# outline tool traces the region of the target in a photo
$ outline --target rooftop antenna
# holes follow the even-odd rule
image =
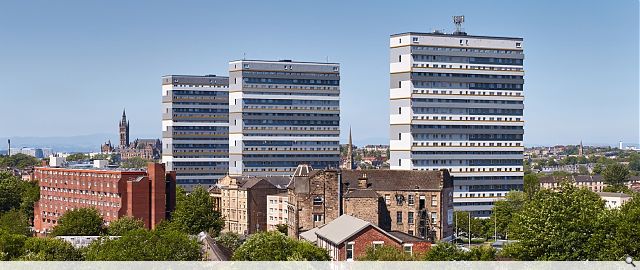
[[[243,60],[246,60],[246,52],[244,52],[243,55]]]
[[[457,35],[466,35],[466,33],[462,27],[462,26],[464,22],[464,15],[459,15],[461,16],[453,16],[453,21],[456,27],[456,31],[452,34]]]

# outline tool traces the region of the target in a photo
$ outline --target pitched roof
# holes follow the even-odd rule
[[[349,183],[350,187],[354,188],[358,186],[358,180],[365,174],[371,189],[376,190],[412,190],[416,189],[427,190],[439,190],[444,187],[452,187],[452,181],[447,171],[429,171],[407,170],[342,170],[342,179],[343,183]]]
[[[396,241],[401,242],[401,240],[383,230],[371,223],[349,215],[345,214],[319,228],[316,232],[316,235],[325,239],[335,244],[339,244],[345,241],[354,235],[358,233],[364,229],[370,226],[383,233]]]
[[[615,197],[626,198],[630,198],[631,196],[627,194],[623,193],[607,192],[597,192],[598,195],[602,197]]]
[[[421,238],[399,231],[389,231],[388,233],[394,236],[402,241],[402,243],[413,242],[428,242],[428,240],[426,239]]]
[[[307,241],[315,243],[317,241],[317,237],[316,233],[319,229],[319,227],[317,227],[301,233],[300,234],[300,238]]]

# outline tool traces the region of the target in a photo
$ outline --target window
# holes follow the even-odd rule
[[[354,242],[348,242],[346,245],[346,260],[348,261],[352,261],[354,257]]]
[[[323,220],[323,215],[321,214],[313,214],[313,221],[316,222],[322,222]]]
[[[400,107],[398,107],[398,113],[401,114],[402,114],[402,108]]]
[[[398,166],[401,166],[401,159],[398,159]]]
[[[385,201],[387,205],[390,205],[391,203],[390,195],[386,194],[388,195],[385,195]]]
[[[413,244],[404,244],[403,247],[404,252],[408,255],[412,256],[412,248]]]
[[[414,205],[415,201],[415,199],[414,195],[408,195],[408,205]]]
[[[396,218],[397,224],[402,224],[402,222],[403,216],[402,218],[402,213],[401,211],[397,211],[397,215]]]
[[[373,241],[373,246],[374,250],[378,248],[380,248],[384,245],[384,241]]]
[[[398,133],[398,140],[402,140],[402,138],[401,133]]]
[[[419,42],[418,41],[418,38],[417,37],[413,37],[412,41],[415,43]]]
[[[432,195],[431,198],[431,205],[433,206],[437,206],[437,195]]]
[[[399,55],[398,57],[398,61],[401,62],[402,60],[402,55]]]
[[[517,48],[521,48],[521,43],[520,42],[516,42],[516,46]]]
[[[321,197],[314,197],[313,201],[313,205],[315,206],[319,206],[323,205],[323,198]]]
[[[435,212],[431,212],[431,216],[432,222],[433,223],[435,224],[437,220],[437,213]]]
[[[412,230],[408,230],[408,234],[410,235],[414,235],[414,231]]]
[[[408,224],[414,224],[414,212],[408,212]]]

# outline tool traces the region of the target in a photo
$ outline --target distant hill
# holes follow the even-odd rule
[[[6,152],[7,144],[7,139],[11,139],[11,148],[28,147],[52,148],[56,152],[96,152],[100,151],[100,145],[110,139],[113,145],[117,145],[119,140],[117,134],[101,133],[93,134],[73,136],[32,137],[0,137],[0,152]],[[136,138],[159,138],[159,134],[147,136],[136,136],[132,134],[130,138],[132,142]]]

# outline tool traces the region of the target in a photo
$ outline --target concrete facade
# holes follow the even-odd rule
[[[469,211],[475,216],[488,216],[495,201],[502,199],[509,190],[523,190],[523,167],[524,99],[523,38],[472,36],[465,33],[450,34],[432,33],[403,33],[390,36],[390,169],[409,170],[450,170],[455,179],[454,204],[457,211]]]
[[[241,60],[229,62],[229,175],[291,175],[297,166],[302,163],[309,164],[316,168],[337,168],[340,162],[339,135],[340,108],[339,103],[340,85],[339,63],[327,63],[296,62],[287,60],[277,61]]]
[[[168,169],[176,171],[178,184],[189,191],[195,186],[200,185],[207,187],[211,187],[228,172],[228,78],[211,75],[200,76],[180,75],[168,75],[162,77],[162,162],[166,164]]]
[[[277,230],[277,225],[284,224],[288,224],[288,194],[285,192],[272,195],[267,195],[267,230],[272,231]]]

